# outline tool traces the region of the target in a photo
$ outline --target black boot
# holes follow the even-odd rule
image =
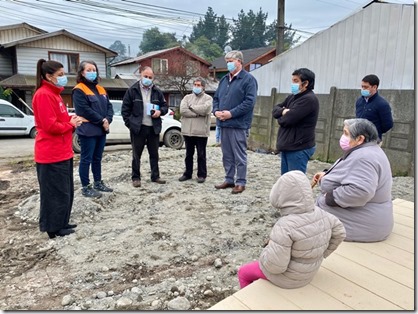
[[[48,235],[51,240],[57,236],[61,236],[62,237],[70,234],[76,232],[72,229],[60,229],[60,230],[53,232],[47,232]]]
[[[77,227],[77,224],[68,224],[63,228],[66,229],[73,229]]]

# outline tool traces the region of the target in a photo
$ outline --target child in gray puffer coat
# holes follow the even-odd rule
[[[345,238],[346,234],[344,226],[337,217],[315,206],[312,189],[309,181],[305,174],[298,170],[288,172],[281,176],[273,186],[270,195],[270,201],[273,207],[279,210],[281,215],[271,231],[268,243],[261,253],[259,260],[241,266],[237,273],[241,289],[258,279],[265,279],[282,288],[299,288],[308,284],[317,272],[324,258],[328,257],[339,245]]]

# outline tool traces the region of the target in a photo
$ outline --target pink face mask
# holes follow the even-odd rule
[[[351,139],[347,136],[343,134],[341,137],[339,142],[341,149],[345,151],[350,149],[351,148],[349,144],[350,140]]]

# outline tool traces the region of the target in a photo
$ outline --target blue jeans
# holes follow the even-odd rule
[[[281,176],[287,172],[294,170],[299,170],[306,174],[307,166],[308,162],[310,158],[314,153],[316,149],[316,145],[314,147],[307,149],[296,151],[281,151]]]
[[[89,169],[91,163],[92,174],[93,172],[93,178],[95,182],[101,181],[101,162],[104,149],[106,141],[106,135],[98,136],[94,136],[90,137],[79,135],[79,138],[81,150],[80,155],[79,174],[81,182],[83,187],[89,185],[90,181],[89,178]]]

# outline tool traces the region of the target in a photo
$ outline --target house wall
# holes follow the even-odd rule
[[[33,29],[28,28],[24,27],[18,27],[20,28],[1,29],[0,32],[0,43],[7,43],[19,40],[38,35],[42,34],[42,32],[39,32]]]
[[[11,49],[6,49],[0,52],[0,77],[4,78],[13,75],[13,68],[12,64],[13,56],[10,54],[12,53]]]
[[[414,164],[415,122],[414,118],[415,106],[415,90],[379,90],[379,94],[388,100],[391,105],[394,122],[394,127],[383,136],[383,143],[382,147],[387,155],[391,164],[393,175],[414,175]],[[341,150],[338,143],[342,133],[344,119],[355,118],[355,103],[360,94],[358,89],[339,89],[332,87],[328,94],[316,94],[320,103],[320,110],[315,132],[316,140],[316,151],[313,158],[333,162],[341,156]],[[258,96],[255,108],[249,140],[249,148],[253,150],[261,149],[269,151],[275,151],[279,126],[276,119],[272,117],[272,110],[275,105],[282,102],[289,94],[279,93],[276,89],[272,89],[270,96]]]
[[[414,5],[382,3],[373,3],[360,11],[325,30],[313,36],[298,46],[281,54],[273,59],[273,61],[251,72],[257,80],[259,88],[258,95],[269,96],[272,87],[277,88],[278,92],[286,93],[290,91],[291,73],[297,68],[306,67],[312,70],[316,75],[315,92],[320,94],[327,93],[332,85],[341,88],[360,88],[361,79],[368,74],[374,73],[380,78],[381,82],[379,87],[383,89],[394,89],[409,90],[414,89]]]
[[[168,59],[168,74],[184,75],[186,72],[185,62],[190,60],[199,62],[200,66],[200,76],[205,77],[208,75],[209,71],[208,65],[204,64],[179,50],[174,50],[144,59],[138,63],[134,63],[112,67],[111,72],[111,76],[113,77],[117,74],[135,74],[138,72],[138,68],[147,66],[152,67],[152,59]]]
[[[250,71],[250,64],[259,64],[263,65],[267,64],[270,60],[276,56],[275,51],[263,56],[263,57],[256,60],[255,60],[246,66],[245,67],[244,69],[247,71]],[[245,59],[244,62],[245,64]]]
[[[138,65],[137,63],[134,63],[130,64],[122,65],[115,67],[111,67],[111,77],[113,78],[118,74],[135,74],[139,75],[138,70]]]
[[[36,65],[39,59],[44,58],[42,59],[48,60],[48,52],[55,51],[53,52],[74,53],[79,53],[80,62],[84,60],[92,60],[98,65],[99,72],[102,77],[106,77],[106,68],[105,57],[104,53],[100,52],[83,51],[65,50],[56,48],[55,46],[51,46],[51,48],[40,48],[19,46],[16,50],[17,58],[17,70],[19,74],[30,75],[36,75]]]

